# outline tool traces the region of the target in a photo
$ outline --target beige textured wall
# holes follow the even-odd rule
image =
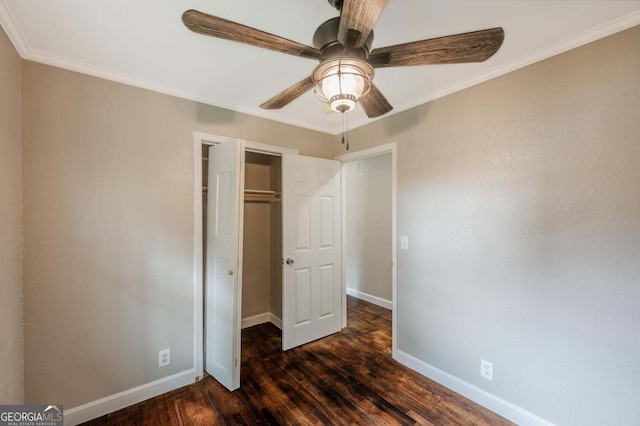
[[[71,408],[193,367],[193,158],[191,134],[195,130],[299,149],[301,154],[330,157],[332,153],[331,137],[323,134],[25,61],[22,67],[24,134],[24,269],[26,398],[28,402],[55,401]],[[172,349],[171,366],[157,368],[157,351],[167,347]]]
[[[0,30],[0,342],[0,404],[19,404],[24,402],[23,333],[22,260],[22,159],[21,136],[21,59],[1,27]]]
[[[269,203],[259,202],[244,202],[243,252],[242,301],[242,319],[260,314],[270,312],[270,302],[271,262],[270,256],[271,238],[270,226],[271,222],[271,209]],[[270,162],[268,156],[247,152],[245,166],[245,188],[266,190],[270,190]]]
[[[265,313],[272,313],[281,319],[282,279],[282,224],[281,203],[249,202],[244,203],[243,275],[242,318],[246,318]],[[245,164],[245,189],[255,189],[281,191],[281,161],[280,157],[266,155],[247,152]]]
[[[347,288],[388,301],[392,301],[392,169],[391,154],[387,153],[349,162],[343,167],[343,177],[346,183],[344,187],[346,192],[346,248],[347,252],[346,267]]]
[[[398,349],[559,425],[637,424],[640,414],[640,259],[640,27],[636,27],[350,132],[352,151],[396,140],[398,153],[398,235],[410,236],[410,251],[398,251]],[[479,377],[480,359],[494,362],[494,382]]]

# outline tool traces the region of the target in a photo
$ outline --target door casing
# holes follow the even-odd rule
[[[194,157],[194,225],[193,266],[194,272],[193,277],[194,305],[194,382],[203,379],[204,369],[204,298],[203,275],[203,234],[202,205],[202,145],[214,145],[237,139],[235,138],[201,132],[193,132],[192,136]],[[290,154],[298,154],[298,150],[247,141],[243,141],[246,151],[275,155]]]

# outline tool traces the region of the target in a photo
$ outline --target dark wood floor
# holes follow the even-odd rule
[[[391,311],[348,296],[348,327],[337,334],[286,352],[280,350],[280,331],[272,324],[262,324],[242,331],[242,354],[241,389],[231,393],[209,376],[199,382],[91,421],[86,425],[141,425],[288,424],[305,425],[334,424],[359,424],[494,425],[511,425],[508,421],[399,364],[391,359]]]

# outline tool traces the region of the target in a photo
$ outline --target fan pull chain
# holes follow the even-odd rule
[[[345,140],[346,142],[346,149],[348,152],[349,148],[349,140],[348,142],[349,137],[348,120],[348,112],[343,112],[342,115],[342,134],[341,143],[345,145]],[[346,139],[345,138],[345,115],[346,117]]]
[[[347,115],[349,114],[347,111],[346,116],[347,114],[346,121],[346,131],[347,135],[346,144],[346,150],[349,151],[349,125],[348,120],[349,116]]]

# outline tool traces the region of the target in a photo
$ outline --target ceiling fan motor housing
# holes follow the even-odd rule
[[[321,62],[314,70],[311,77],[315,87],[315,93],[321,101],[329,103],[332,109],[337,112],[347,112],[353,109],[358,101],[367,95],[371,87],[374,72],[373,68],[367,61],[373,40],[373,30],[369,35],[363,46],[355,48],[342,45],[338,40],[338,34],[341,17],[335,17],[324,22],[316,30],[313,37],[313,45],[322,52]],[[331,4],[335,4],[335,0],[328,0]]]
[[[374,35],[373,31],[371,31],[363,46],[358,48],[346,50],[347,48],[338,42],[338,33],[340,22],[340,17],[336,17],[328,20],[321,24],[316,30],[313,36],[313,44],[317,49],[321,50],[324,58],[326,58],[337,55],[345,56],[345,55],[363,58],[368,58],[369,52],[373,43]]]

